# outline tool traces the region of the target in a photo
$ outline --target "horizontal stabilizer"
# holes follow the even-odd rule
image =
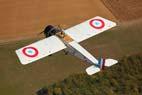
[[[92,75],[100,71],[100,68],[99,68],[94,65],[91,66],[86,69],[86,71],[88,75]]]
[[[109,67],[118,63],[118,61],[113,59],[106,59],[105,62],[105,66],[108,67]]]

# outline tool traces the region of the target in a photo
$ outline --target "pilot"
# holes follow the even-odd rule
[[[43,32],[46,38],[56,34],[56,33],[60,31],[59,29],[51,25],[50,25],[46,26],[46,27]]]

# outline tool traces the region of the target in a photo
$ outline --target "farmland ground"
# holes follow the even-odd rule
[[[72,74],[83,73],[85,73],[85,68],[89,65],[74,57],[69,55],[67,56],[62,52],[57,53],[51,57],[47,57],[31,64],[27,65],[24,66],[20,64],[16,55],[14,51],[19,48],[31,43],[35,41],[35,39],[19,41],[0,45],[0,85],[1,83],[0,90],[0,94],[3,95],[32,95],[41,87],[46,86],[44,85],[49,85],[55,82],[63,79],[67,77]],[[142,27],[141,29],[142,22],[137,21],[139,22],[131,23],[130,23],[126,25],[121,25],[119,26],[92,38],[87,40],[80,44],[83,46],[94,55],[98,58],[99,57],[110,57],[114,58],[119,59],[123,56],[128,55],[142,51],[142,36],[141,38],[142,32]]]
[[[122,21],[122,22],[134,20],[142,18],[142,0],[102,0],[102,1],[106,6],[118,20]]]
[[[37,34],[42,31],[43,31],[44,27],[49,24],[57,25],[59,24],[66,28],[80,23],[97,15],[113,20],[115,20],[115,19],[111,12],[104,6],[100,0],[41,0],[43,1],[37,0],[11,0],[1,0],[0,3],[0,13],[1,11],[0,20],[0,43],[9,41],[14,40],[24,39],[32,37],[38,37]]]

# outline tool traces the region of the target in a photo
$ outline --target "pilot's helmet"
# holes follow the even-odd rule
[[[50,29],[54,29],[54,26],[50,25],[46,26],[46,28],[44,29],[44,33],[46,33],[50,31],[52,30]]]

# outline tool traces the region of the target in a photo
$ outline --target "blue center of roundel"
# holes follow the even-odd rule
[[[31,49],[30,51],[29,49],[28,53],[32,53]]]
[[[96,25],[99,25],[99,22],[95,22]]]

